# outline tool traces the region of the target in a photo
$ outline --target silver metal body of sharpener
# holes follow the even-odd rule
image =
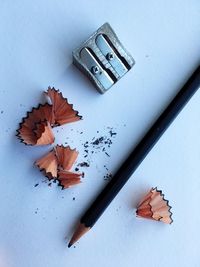
[[[72,52],[73,58],[73,62],[83,73],[87,75],[92,82],[100,93],[103,94],[123,76],[132,68],[135,63],[134,59],[132,57],[126,50],[121,43],[113,30],[109,24],[105,23],[94,33],[79,47]]]

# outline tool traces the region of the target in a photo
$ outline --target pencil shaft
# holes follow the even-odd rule
[[[156,121],[143,138],[138,144],[133,151],[125,161],[122,165],[109,183],[98,196],[96,199],[81,219],[81,223],[83,223],[87,227],[92,227],[124,185],[143,160],[159,139],[176,117],[200,86],[200,66],[197,69],[172,101],[165,110]]]

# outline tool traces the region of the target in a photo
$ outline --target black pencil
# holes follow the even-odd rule
[[[187,103],[200,86],[200,65],[182,88],[172,101],[156,121],[132,152],[119,169],[112,179],[99,195],[90,207],[86,212],[81,219],[79,224],[73,236],[69,243],[68,247],[70,247],[84,234],[92,227],[118,193],[125,184],[129,178],[140,164],[162,135],[170,125],[179,113]]]

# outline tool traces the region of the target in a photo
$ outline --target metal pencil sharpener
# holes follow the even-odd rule
[[[72,52],[73,58],[73,63],[85,74],[86,74],[93,83],[99,92],[103,94],[123,76],[130,70],[135,63],[134,59],[132,57],[126,50],[121,43],[113,30],[109,24],[105,23],[93,34],[78,48]]]

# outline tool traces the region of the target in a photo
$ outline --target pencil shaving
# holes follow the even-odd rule
[[[37,145],[44,145],[53,144],[53,143],[55,139],[53,134],[52,129],[49,122],[48,121],[44,121],[36,124],[36,128],[33,130],[35,134],[37,139],[36,144]]]
[[[47,93],[46,91],[45,94],[50,100],[52,107],[52,125],[53,127],[62,125],[68,123],[77,121],[81,119],[82,118],[79,114],[78,111],[75,111],[72,104],[69,104],[67,99],[63,97],[62,93],[54,88],[48,87]]]
[[[71,172],[70,170],[75,162],[78,156],[78,151],[75,150],[77,149],[72,149],[68,146],[66,147],[57,145],[54,149],[44,156],[35,162],[35,164],[44,174],[49,180],[54,179],[58,181],[60,186],[64,189],[80,183],[81,182],[80,178],[82,174],[78,173]]]
[[[136,211],[136,215],[140,217],[141,217],[158,221],[161,221],[167,224],[171,224],[173,222],[172,217],[171,207],[169,204],[168,200],[164,199],[164,195],[161,190],[159,190],[156,188],[152,188],[148,194],[143,198],[138,207]]]
[[[35,164],[44,174],[49,180],[57,178],[57,175],[58,163],[56,155],[54,149],[48,153],[44,156],[36,161]]]
[[[62,93],[54,88],[49,87],[45,95],[50,99],[50,103],[40,104],[35,109],[35,107],[29,112],[27,112],[27,117],[23,118],[19,128],[17,131],[17,136],[21,141],[23,143],[27,145],[46,145],[54,143],[54,136],[51,127],[53,127],[77,121],[82,118],[78,113],[78,111],[73,110],[73,105],[68,103],[67,99],[63,97]]]
[[[65,189],[75,185],[81,183],[81,179],[80,178],[82,174],[78,173],[75,173],[67,171],[66,171],[63,170],[58,172],[58,177],[59,185],[62,186],[63,189]]]
[[[64,170],[70,170],[72,167],[78,156],[78,151],[75,149],[71,149],[69,146],[65,147],[62,144],[61,146],[57,145],[55,148],[56,153],[57,157],[60,167]]]
[[[53,133],[48,129],[47,128],[50,128],[50,124],[47,123],[51,121],[51,106],[47,103],[43,105],[39,104],[37,108],[34,107],[30,112],[27,112],[27,117],[23,118],[21,124],[20,122],[20,127],[17,131],[17,136],[21,141],[23,143],[27,145],[42,145],[44,140],[44,145],[48,144],[52,144],[54,141]],[[47,139],[49,141],[46,143]],[[42,137],[42,140],[39,139]]]

